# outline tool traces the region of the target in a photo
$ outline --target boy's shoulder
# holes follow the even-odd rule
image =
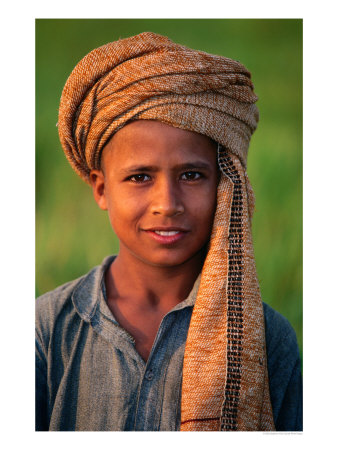
[[[263,306],[265,321],[266,336],[266,340],[270,343],[270,346],[274,347],[282,341],[293,341],[297,343],[296,334],[293,328],[288,320],[284,316],[267,304],[263,302]]]
[[[89,319],[92,311],[98,299],[98,294],[105,269],[115,257],[111,256],[104,259],[102,264],[94,267],[89,272],[82,276],[66,283],[40,296],[36,299],[35,308],[37,327],[43,325],[47,326],[56,320],[62,314],[75,310],[84,320]]]
[[[263,302],[264,315],[265,319],[265,332],[267,356],[270,368],[277,366],[283,361],[288,363],[292,368],[299,360],[299,350],[296,333],[288,320],[281,314],[267,304]]]
[[[87,276],[90,272],[80,277],[65,283],[52,290],[47,292],[36,298],[36,302],[35,306],[37,315],[47,311],[53,312],[56,314],[61,310],[62,310],[65,304],[71,297],[74,291],[85,277]]]

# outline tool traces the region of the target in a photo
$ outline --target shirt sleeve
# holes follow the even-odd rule
[[[303,427],[303,397],[301,367],[299,351],[295,332],[288,321],[280,314],[264,303],[267,354],[270,394],[276,431],[302,431]]]

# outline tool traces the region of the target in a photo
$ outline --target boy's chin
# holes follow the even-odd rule
[[[154,255],[150,258],[148,254],[146,258],[140,258],[143,262],[153,267],[168,268],[168,269],[178,267],[187,264],[195,264],[199,266],[204,261],[206,254],[205,248],[204,248],[196,252],[189,254],[185,254],[181,255],[177,254],[173,254],[173,252],[168,252],[163,255]]]

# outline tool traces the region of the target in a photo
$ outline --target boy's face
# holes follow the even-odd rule
[[[216,196],[218,179],[217,160],[217,152],[214,143],[208,138],[193,132],[182,130],[156,121],[140,120],[129,124],[116,133],[104,149],[102,157],[102,171],[93,170],[90,176],[95,198],[100,208],[108,210],[110,220],[113,228],[120,241],[120,255],[126,257],[131,261],[135,258],[154,266],[171,267],[179,265],[195,257],[199,259],[200,253],[209,239],[216,205]]]

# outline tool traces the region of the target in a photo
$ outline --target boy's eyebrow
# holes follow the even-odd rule
[[[209,163],[200,161],[193,161],[195,162],[190,162],[179,164],[173,167],[174,170],[182,170],[203,169],[211,169],[211,165]],[[147,165],[134,165],[126,168],[123,168],[122,171],[126,173],[139,172],[156,172],[160,170],[157,166]]]
[[[181,169],[183,170],[196,169],[210,169],[211,167],[210,163],[201,161],[197,161],[193,162],[189,162],[182,164],[176,166],[175,168]]]

